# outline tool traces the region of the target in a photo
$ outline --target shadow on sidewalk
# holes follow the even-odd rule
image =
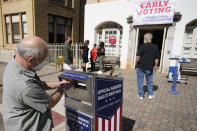
[[[130,119],[123,116],[122,121],[122,131],[132,131],[133,128],[135,123],[135,120]]]
[[[145,85],[144,84],[143,89],[145,93],[149,91],[148,90],[147,85]],[[153,91],[157,91],[158,90],[158,86],[157,85],[153,85]]]

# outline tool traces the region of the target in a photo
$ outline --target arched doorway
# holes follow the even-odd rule
[[[105,55],[108,56],[116,56],[120,57],[121,53],[122,42],[123,30],[122,26],[119,24],[115,22],[106,22],[99,24],[96,28],[96,43],[100,43],[98,42],[103,41],[105,44]]]

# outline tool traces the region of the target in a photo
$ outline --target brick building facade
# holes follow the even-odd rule
[[[39,36],[49,43],[59,43],[63,42],[65,36],[71,36],[74,42],[83,42],[84,15],[84,11],[85,1],[73,0],[1,0],[0,3],[0,47],[3,49],[11,49],[15,48],[18,42],[25,37],[30,36],[35,36],[33,35]]]

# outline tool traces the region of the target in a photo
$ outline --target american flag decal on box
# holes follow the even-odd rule
[[[120,107],[115,113],[111,119],[112,120],[108,120],[103,118],[97,117],[95,117],[95,131],[122,131],[122,104]]]

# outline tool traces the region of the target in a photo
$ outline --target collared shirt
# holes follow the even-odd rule
[[[36,74],[36,73],[25,69],[13,59],[12,60],[6,67],[3,78],[3,98],[2,103],[3,109],[2,113],[4,126],[6,131],[48,131],[52,129],[52,122],[51,111],[48,107],[49,102],[50,100],[50,96],[45,92],[46,84],[42,81],[39,78]]]

